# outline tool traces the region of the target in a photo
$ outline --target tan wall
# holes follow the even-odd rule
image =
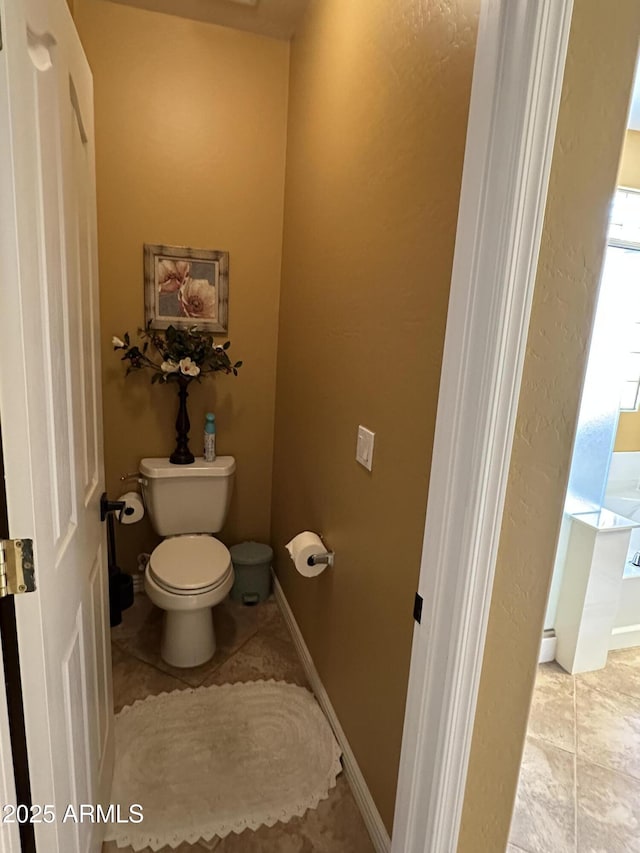
[[[391,827],[409,666],[413,601],[418,575],[477,25],[477,2],[435,3],[425,16],[421,0],[405,0],[403,14],[389,0],[315,0],[292,47],[283,270],[279,340],[272,539],[276,549],[278,574],[321,676],[387,826]],[[337,556],[335,567],[312,581],[296,575],[282,547],[292,535],[306,528],[322,532]],[[372,474],[354,461],[358,423],[377,433]]]
[[[599,0],[576,0],[551,179],[510,472],[465,801],[459,851],[463,853],[504,853],[507,839],[560,520],[564,498],[591,321],[606,238],[608,208],[614,189],[640,32],[640,4],[635,0],[619,0],[614,4],[604,4]]]
[[[621,160],[619,166],[618,181],[618,185],[635,189],[640,189],[640,131],[626,130],[625,138]]]
[[[619,169],[618,180],[618,185],[640,190],[640,131],[627,131]],[[614,450],[619,451],[640,451],[640,411],[634,412],[621,412],[619,421]]]
[[[177,388],[150,386],[147,372],[126,379],[110,344],[111,336],[143,325],[142,247],[145,242],[228,250],[230,254],[230,322],[231,354],[245,363],[238,378],[219,376],[191,386],[189,403],[192,426],[192,450],[201,452],[205,410],[217,412],[219,452],[237,456],[238,470],[232,510],[223,537],[228,541],[251,537],[265,541],[269,535],[275,376],[282,227],[289,45],[285,42],[97,0],[75,0],[75,19],[94,75],[106,470],[109,495],[116,496],[122,489],[118,479],[121,473],[135,471],[141,456],[168,455],[174,447]],[[130,569],[138,551],[147,549],[156,541],[147,522],[119,530],[121,566]]]

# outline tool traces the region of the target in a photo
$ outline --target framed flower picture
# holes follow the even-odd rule
[[[228,279],[229,253],[222,251],[144,244],[145,324],[154,329],[165,329],[171,326],[182,328],[196,326],[200,329],[216,333],[228,334]]]

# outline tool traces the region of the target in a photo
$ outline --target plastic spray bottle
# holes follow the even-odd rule
[[[208,462],[213,462],[216,458],[215,444],[216,434],[215,415],[211,413],[206,414],[204,433],[204,460]]]

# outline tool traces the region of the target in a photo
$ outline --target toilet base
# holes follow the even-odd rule
[[[213,621],[212,608],[208,607],[200,610],[165,611],[160,653],[163,660],[171,666],[182,668],[194,667],[203,664],[212,658],[216,649],[216,644]]]
[[[213,608],[226,598],[234,582],[234,573],[231,569],[222,584],[207,592],[190,594],[181,594],[169,591],[159,586],[151,575],[148,566],[145,571],[144,585],[145,591],[152,602],[164,611],[160,653],[163,660],[174,667],[185,668],[198,666],[208,661],[214,655],[216,648],[213,620]]]

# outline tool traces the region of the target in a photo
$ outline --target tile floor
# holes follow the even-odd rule
[[[555,663],[539,665],[509,845],[507,853],[640,853],[640,648],[611,652],[606,669],[571,677]]]
[[[123,623],[112,630],[113,677],[115,710],[149,695],[203,685],[272,678],[309,687],[290,634],[273,598],[255,607],[246,607],[227,600],[214,609],[214,616],[218,648],[213,659],[205,665],[187,670],[170,667],[159,657],[161,613],[144,595],[137,595],[133,607],[124,613]],[[255,832],[248,831],[209,842],[202,841],[194,845],[184,844],[175,850],[164,847],[161,853],[246,853],[374,853],[371,841],[345,778],[341,773],[335,787],[317,809],[307,811],[303,817],[269,827],[264,826]],[[102,853],[115,853],[119,850],[114,843],[105,843]]]

